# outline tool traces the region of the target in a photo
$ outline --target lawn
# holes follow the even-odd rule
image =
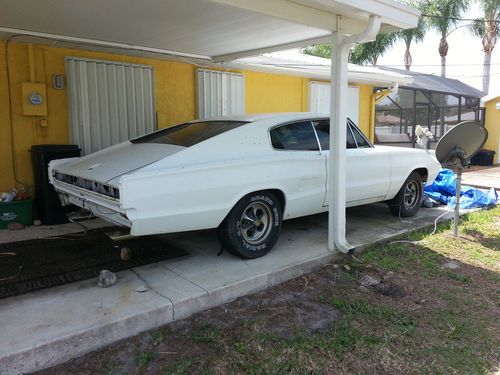
[[[436,233],[431,235],[431,230],[416,232],[392,243],[374,245],[336,264],[328,264],[318,271],[255,294],[113,345],[42,372],[46,374],[100,373],[105,374],[157,373],[164,374],[222,374],[237,373],[260,374],[320,374],[331,373],[374,374],[486,374],[499,372],[500,366],[500,207],[491,210],[472,213],[461,219],[460,238],[454,238],[449,223],[438,226]]]

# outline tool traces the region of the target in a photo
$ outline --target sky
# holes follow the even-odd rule
[[[447,59],[447,77],[460,80],[482,91],[483,56],[481,39],[471,35],[466,27],[461,27],[452,32],[448,38],[449,48]],[[438,49],[440,37],[436,31],[430,30],[422,42],[412,44],[411,51],[413,62],[411,70],[414,71],[439,75],[441,67]],[[404,56],[405,48],[404,43],[398,42],[394,47],[378,60],[378,65],[389,66],[400,69],[404,69]],[[490,86],[489,94],[500,93],[500,39],[492,55]],[[469,10],[461,18],[476,18],[481,17],[482,13],[479,5],[474,2]]]

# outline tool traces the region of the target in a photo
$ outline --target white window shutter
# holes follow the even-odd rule
[[[71,142],[80,146],[84,155],[88,154],[138,136],[152,132],[156,129],[153,75],[152,67],[145,65],[130,64],[111,61],[94,60],[66,57],[66,67],[68,86],[69,112],[69,120],[71,131]]]
[[[202,69],[198,69],[197,73],[198,111],[198,117],[204,119],[222,116],[242,114],[245,113],[245,78],[242,74]]]
[[[330,111],[330,85],[326,83],[310,81],[309,84],[309,112],[322,112],[326,113]],[[347,109],[347,116],[356,124],[358,124],[359,116],[359,87],[349,86],[348,90]]]

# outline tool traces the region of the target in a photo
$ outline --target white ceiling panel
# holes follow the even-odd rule
[[[290,45],[297,46],[330,35],[336,28],[338,14],[349,18],[349,22],[344,22],[344,31],[348,34],[363,29],[370,14],[380,16],[387,27],[409,27],[417,23],[417,12],[391,0],[139,0],[0,0],[0,32],[20,34],[32,32],[44,33],[57,40],[57,36],[87,39],[90,44],[101,45],[114,43],[126,46],[140,46],[144,49],[172,52],[197,55],[220,60],[232,55],[259,51],[263,49],[284,49]]]
[[[276,19],[272,17],[217,3],[207,0],[93,0],[78,1],[74,0],[2,0],[0,4],[0,26],[61,35],[138,45],[176,51],[210,56],[221,55],[241,50],[262,48],[268,45],[282,44],[296,40],[313,38],[326,35],[326,31]]]

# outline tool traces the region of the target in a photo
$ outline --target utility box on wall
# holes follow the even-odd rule
[[[28,116],[47,116],[47,104],[46,85],[42,83],[22,82],[22,97],[23,115]]]

